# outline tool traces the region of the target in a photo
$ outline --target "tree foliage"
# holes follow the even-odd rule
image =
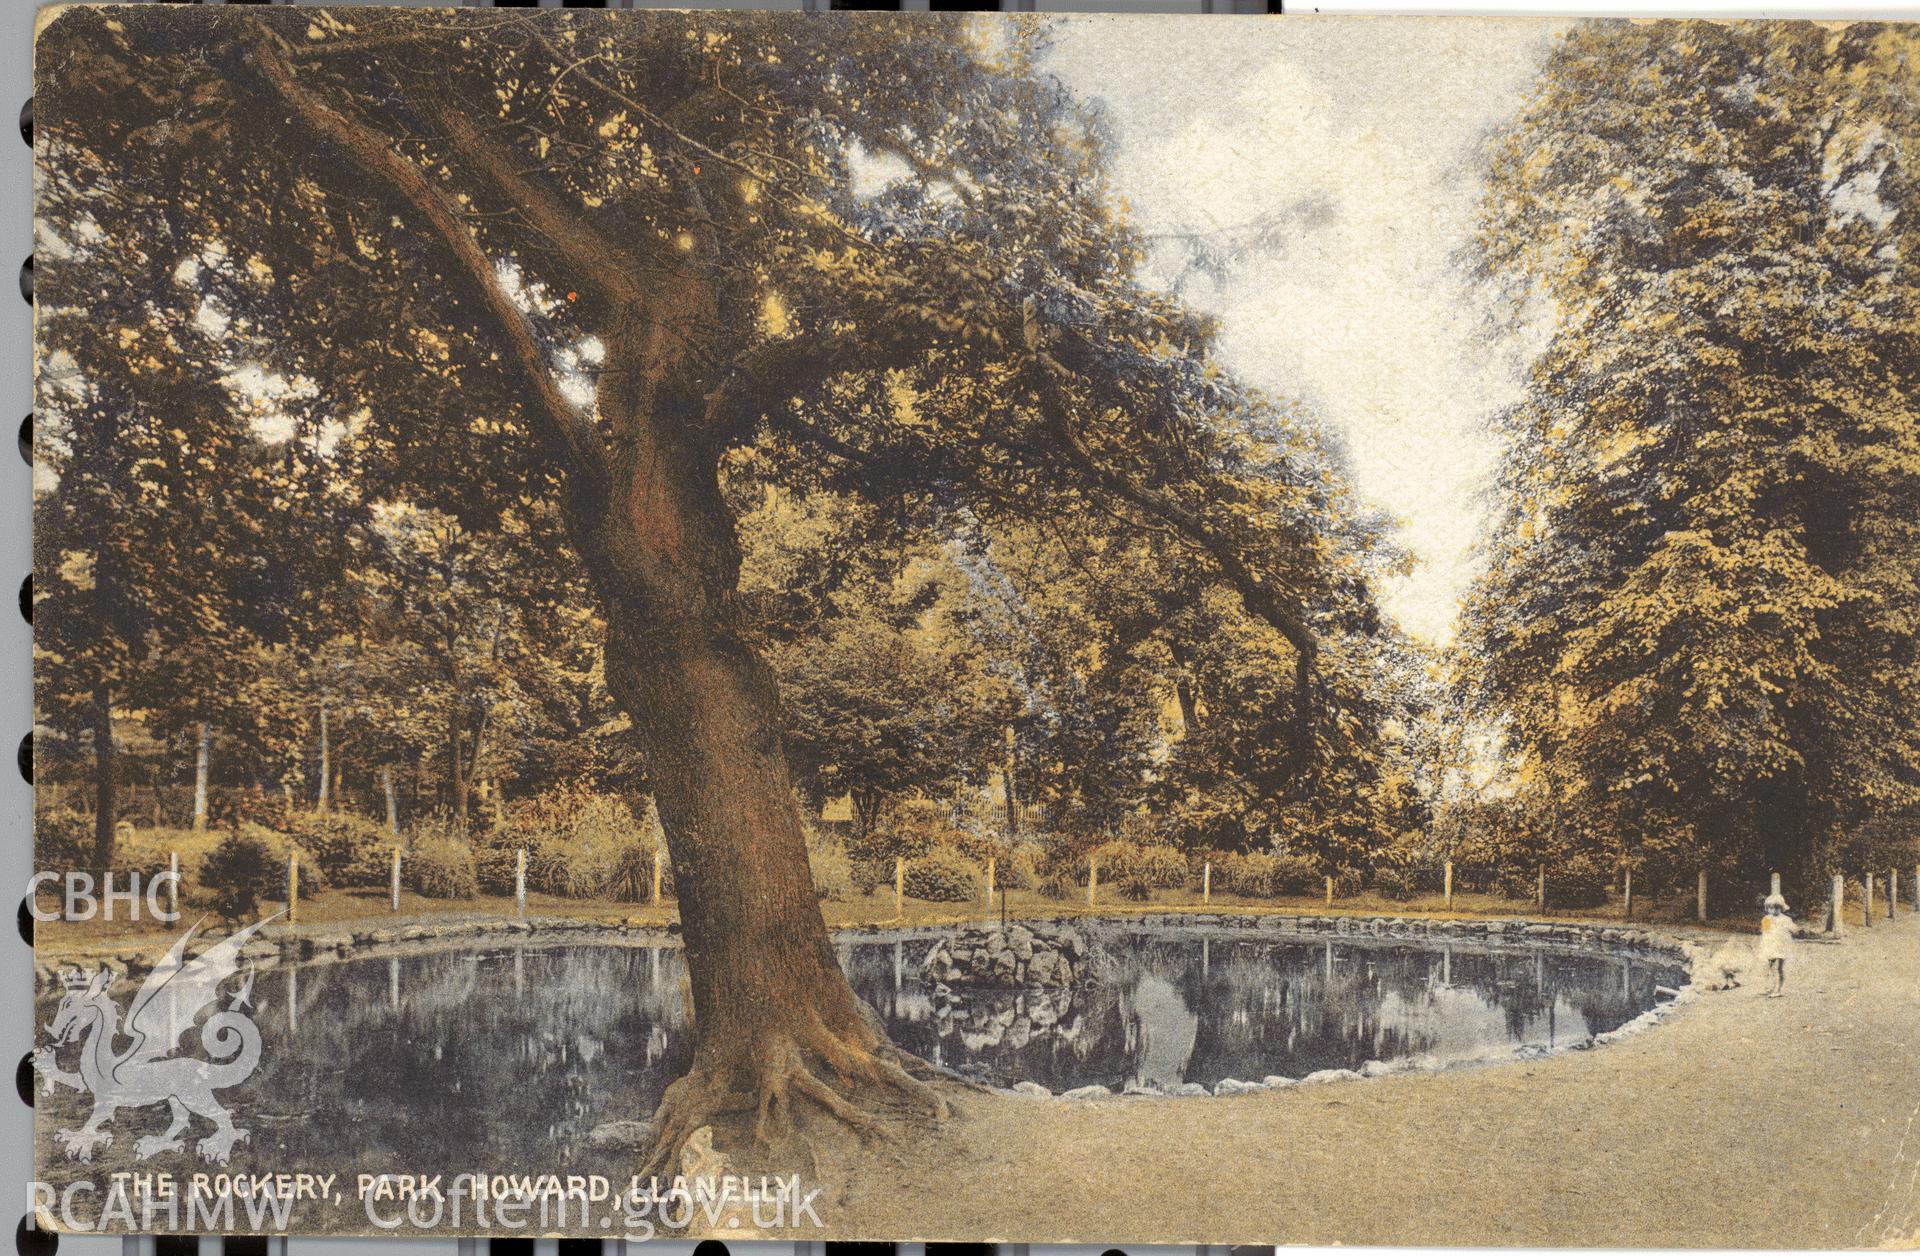
[[[1809,868],[1832,839],[1864,819],[1920,804],[1920,728],[1911,717],[1920,684],[1914,637],[1920,603],[1920,426],[1915,374],[1920,292],[1920,107],[1911,90],[1916,36],[1901,26],[1604,22],[1578,27],[1555,48],[1520,119],[1493,145],[1478,245],[1489,278],[1552,331],[1522,402],[1501,421],[1507,445],[1488,571],[1468,609],[1466,641],[1482,704],[1503,717],[1528,790],[1567,842],[1661,868],[1732,864],[1749,876]]]

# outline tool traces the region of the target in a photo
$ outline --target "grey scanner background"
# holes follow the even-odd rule
[[[0,0],[0,79],[11,88],[0,100],[7,130],[0,137],[0,186],[7,201],[0,217],[0,260],[14,277],[32,252],[32,153],[18,130],[17,115],[31,94],[31,50],[36,8],[25,0]],[[9,367],[0,377],[6,403],[0,414],[9,438],[32,407],[32,307],[15,290],[0,298],[0,359]],[[31,470],[10,447],[0,451],[0,499],[7,503],[0,521],[0,571],[12,592],[31,570]],[[485,1256],[485,1241],[448,1238],[302,1238],[270,1239],[272,1256]],[[13,1248],[12,1232],[25,1212],[32,1167],[32,1110],[13,1096],[0,1105],[0,1190],[5,1190],[8,1252]],[[0,810],[5,826],[0,865],[10,910],[17,909],[31,873],[31,790],[21,775],[10,767],[0,774]],[[32,727],[30,628],[15,608],[7,608],[0,646],[8,663],[0,734],[9,755]],[[39,1031],[32,1018],[33,972],[31,951],[14,932],[4,946],[4,966],[0,968],[0,1005],[17,1011],[4,1019],[4,1060],[15,1065],[31,1050]],[[1201,13],[1266,12],[1263,0],[1002,0],[1005,10]],[[60,1235],[59,1256],[151,1256],[154,1244],[150,1237]],[[828,0],[684,0],[670,4],[609,1],[610,8],[726,8],[827,10]],[[741,1256],[821,1256],[821,1244],[756,1241],[728,1245]],[[1038,1246],[1002,1249],[1003,1256],[1100,1256],[1105,1246]],[[651,1256],[690,1256],[694,1243],[654,1241],[643,1248]],[[1190,1247],[1128,1247],[1129,1256],[1196,1252]],[[200,1256],[220,1256],[220,1238],[202,1237]],[[536,1256],[558,1256],[558,1240],[536,1240]],[[929,0],[901,0],[904,10],[928,10]],[[902,1244],[899,1256],[924,1256],[918,1244]]]

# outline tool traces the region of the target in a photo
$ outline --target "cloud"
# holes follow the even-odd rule
[[[1480,494],[1497,456],[1485,420],[1517,396],[1520,352],[1486,339],[1480,300],[1456,264],[1471,232],[1478,140],[1514,112],[1554,29],[1547,23],[1504,20],[1305,19],[1210,21],[1106,18],[1066,20],[1057,34],[1053,66],[1079,95],[1101,99],[1116,136],[1115,188],[1149,232],[1224,232],[1269,215],[1277,225],[1216,282],[1186,278],[1182,295],[1220,318],[1222,356],[1244,379],[1309,403],[1345,437],[1358,489],[1402,522],[1400,538],[1420,561],[1414,573],[1384,590],[1386,605],[1407,628],[1434,641],[1448,637],[1485,523]],[[1170,283],[1180,275],[1181,245],[1171,239],[1154,254],[1154,277]]]

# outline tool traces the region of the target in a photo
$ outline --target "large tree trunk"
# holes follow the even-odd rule
[[[98,885],[104,885],[105,874],[112,864],[116,837],[116,771],[112,719],[112,699],[110,687],[103,683],[96,685],[93,696],[94,720],[95,835],[91,870]]]
[[[211,735],[209,723],[202,721],[198,724],[192,828],[195,833],[204,832],[207,826]]]
[[[753,1113],[751,1144],[764,1148],[786,1131],[823,1113],[842,1129],[875,1127],[875,1106],[907,1097],[919,1110],[945,1116],[945,1101],[902,1067],[909,1059],[889,1044],[837,964],[811,875],[797,800],[781,741],[781,721],[775,676],[749,643],[735,594],[741,555],[711,449],[699,448],[697,398],[649,399],[608,499],[569,511],[575,536],[607,612],[607,686],[632,720],[667,839],[695,1013],[695,1050],[689,1073],[669,1088],[654,1121],[654,1153],[645,1171],[677,1169],[681,1144],[699,1128],[734,1113]],[[600,409],[617,415],[634,404],[640,369],[615,369],[632,361],[626,334],[610,335]]]
[[[727,1112],[754,1111],[756,1139],[764,1141],[801,1098],[860,1128],[869,1127],[872,1117],[823,1079],[832,1075],[846,1091],[863,1085],[917,1094],[920,1086],[907,1074],[838,966],[820,911],[780,737],[775,684],[769,669],[742,640],[719,631],[678,636],[647,631],[651,625],[623,615],[610,625],[607,672],[610,689],[627,710],[647,712],[635,724],[668,840],[694,1005],[696,1046],[690,1074],[670,1087],[656,1119],[656,1161],[676,1165],[679,1145],[695,1130]],[[944,1113],[936,1097],[925,1101]]]

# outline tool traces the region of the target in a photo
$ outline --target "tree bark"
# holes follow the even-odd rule
[[[397,836],[399,832],[398,805],[392,765],[382,765],[380,775],[385,802],[387,827],[391,835]]]
[[[1017,838],[1020,832],[1020,800],[1017,781],[1017,733],[1010,725],[1006,731],[1006,754],[1003,771],[1003,787],[1007,832],[1010,840]]]
[[[911,1075],[839,968],[811,876],[800,813],[782,743],[779,701],[774,674],[750,643],[736,595],[740,556],[733,518],[720,489],[716,450],[701,440],[702,400],[656,367],[644,349],[663,330],[640,318],[607,331],[608,356],[599,399],[602,414],[630,416],[631,441],[615,460],[610,498],[574,497],[568,522],[607,613],[606,676],[609,690],[632,720],[668,843],[694,1006],[695,1050],[689,1073],[669,1089],[655,1118],[649,1170],[676,1164],[686,1137],[728,1113],[754,1112],[752,1142],[763,1147],[803,1112],[805,1121],[822,1111],[845,1127],[875,1128],[874,1103],[893,1096],[944,1117],[945,1101]]]
[[[330,809],[332,776],[331,769],[329,714],[328,705],[323,701],[320,706],[319,755],[319,783],[317,809],[321,814],[326,814]]]
[[[639,618],[621,615],[610,627],[607,655],[608,686],[627,710],[648,712],[635,725],[668,841],[694,1006],[695,1056],[689,1074],[670,1088],[656,1117],[654,1166],[677,1162],[680,1144],[695,1130],[730,1111],[753,1111],[758,1140],[769,1136],[768,1122],[790,1118],[795,1100],[804,1098],[857,1128],[873,1125],[871,1116],[821,1079],[821,1073],[913,1093],[920,1089],[899,1063],[838,965],[821,915],[779,732],[777,693],[771,672],[744,642],[719,631],[664,635]],[[927,1101],[943,1116],[944,1107],[936,1096]]]
[[[205,831],[207,826],[211,736],[210,725],[202,720],[198,725],[192,829],[196,833]]]
[[[856,837],[863,848],[872,835],[881,801],[881,795],[878,790],[866,789],[854,789],[849,794],[854,816]]]
[[[110,687],[101,682],[94,689],[94,744],[95,836],[91,870],[98,884],[103,884],[105,875],[112,864],[116,838],[116,769],[112,722],[112,699]]]
[[[1189,735],[1199,727],[1199,718],[1197,710],[1197,703],[1192,682],[1187,677],[1183,676],[1175,680],[1175,689],[1183,725],[1183,734]]]
[[[465,759],[462,748],[462,731],[458,714],[451,723],[449,738],[449,776],[450,802],[455,833],[463,835],[467,832],[468,807]]]

